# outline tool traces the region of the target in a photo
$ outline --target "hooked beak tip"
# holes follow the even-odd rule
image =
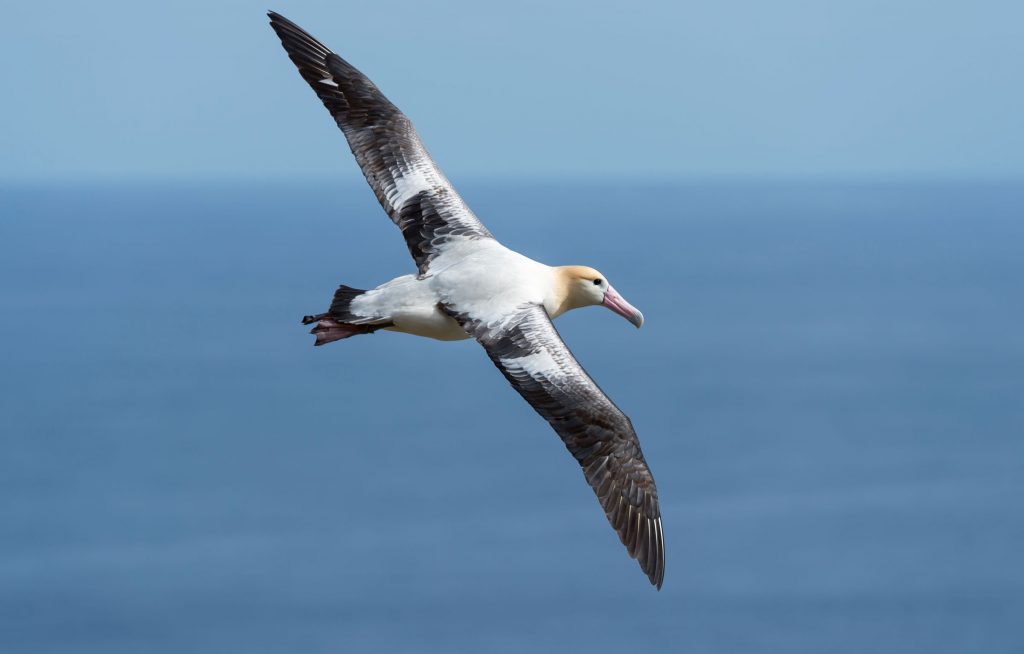
[[[641,328],[644,322],[644,317],[641,312],[626,301],[615,289],[610,287],[606,292],[604,297],[603,304],[611,310],[625,318],[637,328]]]

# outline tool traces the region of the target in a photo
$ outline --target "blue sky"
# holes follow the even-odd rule
[[[277,178],[356,174],[346,146],[324,110],[299,78],[266,23],[265,10],[271,7],[302,25],[369,75],[412,118],[438,162],[453,176],[695,176],[1024,177],[1024,3],[990,0],[967,2],[891,0],[666,2],[436,2],[254,1],[196,2],[20,2],[7,5],[5,38],[0,41],[0,75],[6,87],[0,137],[0,180],[123,178]]]

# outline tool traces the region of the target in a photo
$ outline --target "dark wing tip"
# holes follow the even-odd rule
[[[279,25],[288,26],[297,30],[304,32],[299,26],[282,15],[272,10],[268,10],[267,15],[270,19],[271,25]]]
[[[366,76],[303,29],[279,14],[268,12],[271,25],[301,76],[314,91],[342,129],[357,129],[372,124],[380,123],[401,113]],[[349,142],[352,147],[359,147]]]
[[[630,556],[637,559],[642,570],[647,576],[651,583],[660,591],[664,582],[665,560],[665,554],[664,541],[660,516],[654,519],[646,518],[638,526],[635,533],[635,540],[633,546],[629,547]]]
[[[270,19],[270,23],[276,31],[279,26],[288,26],[303,32],[296,24],[283,16],[271,10],[268,10],[267,15]]]
[[[296,54],[296,49],[307,55],[311,54],[318,59],[323,59],[326,55],[331,53],[330,49],[298,25],[273,11],[267,11],[271,26],[278,35],[289,54]]]
[[[642,496],[632,496],[615,492],[606,500],[602,500],[609,521],[619,536],[630,557],[635,559],[652,584],[659,590],[663,587],[665,568],[665,545],[661,518],[656,495],[641,491]]]
[[[647,567],[644,571],[648,574],[648,577],[659,592],[663,585],[665,569],[665,549],[661,518],[659,517],[653,520],[648,520],[649,527],[649,531],[653,531],[648,543],[648,550],[650,554]]]

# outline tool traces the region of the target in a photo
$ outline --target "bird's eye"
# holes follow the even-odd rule
[[[593,283],[594,285],[599,286],[603,283],[603,280],[599,278],[598,278],[593,281]]]

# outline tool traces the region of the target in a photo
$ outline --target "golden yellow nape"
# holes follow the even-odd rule
[[[587,266],[573,265],[568,266],[562,266],[558,267],[560,274],[567,283],[573,281],[582,280],[591,281],[603,278],[600,272],[593,268]]]
[[[594,280],[604,279],[600,272],[590,267],[577,265],[555,267],[555,310],[551,317],[561,315],[567,311],[595,304],[594,299],[590,294],[586,293],[587,286],[579,282],[593,283]]]

